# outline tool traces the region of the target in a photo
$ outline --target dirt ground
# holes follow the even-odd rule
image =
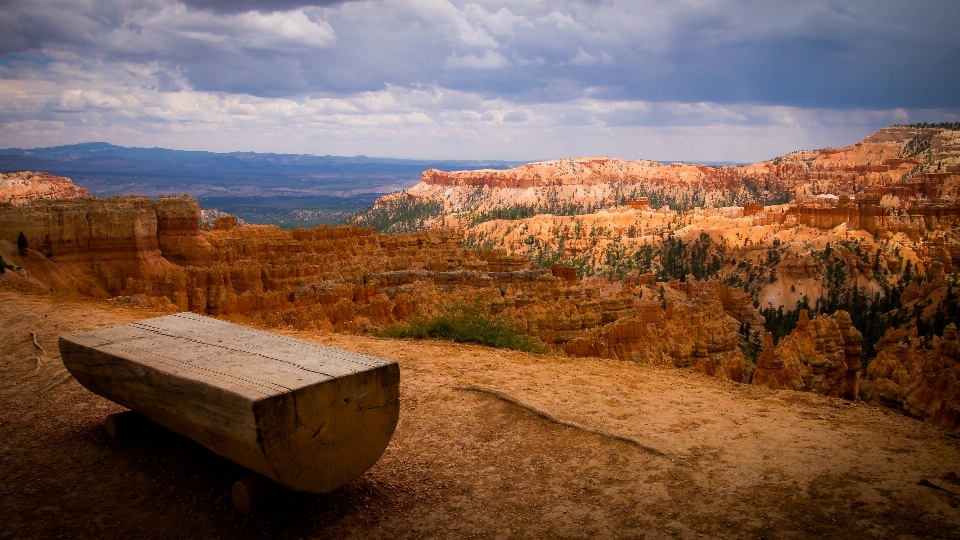
[[[103,417],[122,408],[85,390],[72,379],[47,389],[64,376],[55,341],[61,335],[158,315],[149,309],[27,293],[3,284],[0,297],[0,538],[337,538],[341,537],[568,538],[960,538],[960,436],[882,409],[809,394],[763,390],[676,370],[614,361],[543,356],[440,342],[412,342],[352,336],[285,332],[291,336],[393,359],[400,363],[402,408],[399,426],[384,456],[367,474],[334,493],[321,496],[287,493],[261,514],[240,516],[230,504],[231,483],[246,476],[245,470],[158,426],[129,441],[110,440],[102,427]],[[566,420],[630,437],[679,459],[675,462],[621,441],[548,422],[495,396],[453,388],[473,384],[499,390]],[[31,331],[45,349],[38,372]],[[947,490],[919,484],[925,478]]]

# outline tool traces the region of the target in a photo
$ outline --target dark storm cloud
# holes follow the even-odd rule
[[[125,64],[148,65],[158,89],[177,88],[267,96],[296,96],[321,93],[342,95],[381,90],[389,85],[407,87],[425,84],[523,103],[563,102],[585,96],[614,100],[738,103],[839,108],[960,107],[960,36],[954,28],[960,17],[960,3],[945,0],[842,2],[828,0],[755,2],[747,0],[656,2],[616,2],[612,0],[560,0],[551,2],[439,0],[277,0],[186,0],[33,0],[0,2],[0,61],[15,54],[43,58],[69,56]],[[164,74],[179,73],[176,81]]]
[[[730,14],[717,14],[713,17],[693,16],[685,20],[681,16],[669,33],[668,46],[662,51],[631,50],[619,63],[624,69],[608,73],[605,95],[612,97],[684,101],[751,102],[809,107],[948,107],[960,104],[960,93],[954,91],[960,81],[960,40],[947,21],[960,20],[960,4],[943,2],[902,3],[897,11],[888,3],[858,4],[859,16],[846,8],[812,9],[778,31],[750,31],[736,26]],[[775,22],[760,16],[754,23]]]
[[[552,2],[547,9],[527,9],[521,4],[507,6],[525,21],[498,35],[483,24],[482,18],[463,17],[476,28],[487,29],[496,46],[489,49],[509,62],[495,70],[451,68],[450,55],[483,57],[484,46],[464,44],[443,31],[452,22],[399,11],[393,3],[365,13],[359,5],[347,6],[327,19],[338,32],[338,46],[313,59],[306,75],[314,87],[343,92],[374,89],[386,82],[399,85],[435,81],[445,87],[524,101],[563,101],[592,89],[592,95],[618,99],[743,102],[812,107],[951,107],[960,105],[960,39],[951,21],[960,20],[960,4],[953,2],[877,2],[866,4],[767,2],[760,6],[749,2],[730,1],[706,4],[676,4],[672,10],[648,10],[648,3],[590,5],[585,2]],[[367,24],[346,24],[345,12],[364,13]],[[497,5],[483,5],[487,14],[497,12]]]

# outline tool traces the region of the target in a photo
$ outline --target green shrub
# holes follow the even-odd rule
[[[441,339],[467,343],[475,343],[492,347],[540,353],[546,351],[545,347],[538,341],[529,336],[519,333],[511,322],[482,308],[478,304],[468,305],[458,303],[446,309],[443,314],[429,318],[415,315],[405,324],[392,325],[374,334],[383,337],[414,339]]]

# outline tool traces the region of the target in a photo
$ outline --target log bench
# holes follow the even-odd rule
[[[189,313],[180,313],[59,338],[59,345],[64,365],[82,386],[200,444],[219,455],[292,490],[315,493],[328,493],[364,474],[384,452],[399,420],[399,367],[394,361],[322,346]],[[121,419],[115,418],[107,425],[119,429]]]

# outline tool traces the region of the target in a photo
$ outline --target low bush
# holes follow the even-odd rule
[[[380,337],[415,339],[441,339],[537,353],[546,352],[546,347],[532,337],[519,333],[511,322],[477,305],[467,305],[458,303],[446,309],[444,313],[433,317],[414,316],[405,324],[392,325],[376,333]]]

